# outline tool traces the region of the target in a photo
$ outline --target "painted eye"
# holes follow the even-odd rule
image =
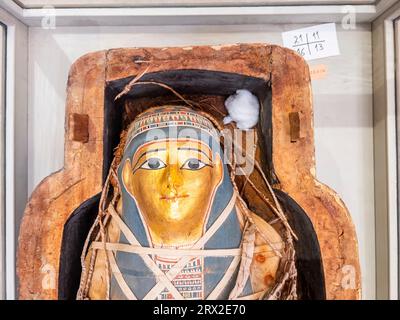
[[[166,164],[161,160],[157,158],[150,158],[143,163],[140,168],[148,170],[156,170],[161,169],[166,167]]]
[[[206,164],[200,160],[195,158],[191,158],[193,159],[188,159],[181,168],[181,169],[192,170],[199,170],[206,166],[208,164]]]

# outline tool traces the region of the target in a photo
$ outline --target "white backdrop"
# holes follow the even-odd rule
[[[349,209],[357,229],[361,261],[363,293],[365,299],[375,299],[375,242],[373,140],[372,77],[371,29],[369,25],[358,25],[356,30],[349,31],[338,29],[339,44],[341,51],[340,56],[311,61],[311,65],[325,64],[329,70],[326,79],[313,81],[317,175],[318,179],[338,192]],[[246,25],[226,26],[214,26],[97,27],[60,27],[53,30],[46,30],[39,28],[29,28],[29,44],[28,167],[28,189],[29,195],[40,181],[53,172],[62,168],[64,153],[64,131],[66,87],[68,72],[72,63],[83,54],[94,51],[120,47],[209,45],[257,42],[265,42],[282,45],[281,32],[296,29],[307,25]]]

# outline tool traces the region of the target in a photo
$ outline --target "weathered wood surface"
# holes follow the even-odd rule
[[[71,69],[68,84],[68,95],[66,113],[67,124],[65,146],[65,168],[45,179],[34,191],[27,206],[20,231],[17,266],[19,281],[19,295],[21,299],[57,299],[57,285],[61,240],[64,223],[75,208],[101,190],[103,147],[104,89],[108,81],[135,76],[150,66],[149,72],[170,70],[197,69],[238,73],[271,81],[273,112],[273,159],[275,170],[280,182],[280,188],[290,196],[303,208],[310,218],[317,234],[321,249],[324,268],[327,295],[327,299],[360,299],[361,288],[357,241],[353,225],[348,211],[336,193],[315,179],[315,169],[312,100],[308,67],[304,60],[293,52],[277,46],[255,44],[217,47],[118,49],[89,54],[79,59]],[[73,113],[88,115],[88,140],[74,141],[68,121]],[[291,113],[299,113],[300,127],[295,129],[289,120]]]

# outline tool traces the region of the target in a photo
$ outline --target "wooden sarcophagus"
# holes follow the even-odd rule
[[[213,47],[113,49],[84,55],[71,68],[68,82],[64,168],[45,179],[34,191],[27,206],[20,231],[17,264],[20,299],[359,299],[361,290],[357,240],[349,212],[336,193],[315,179],[312,95],[308,65],[302,58],[290,50],[264,43]],[[257,124],[250,130],[242,130],[238,124],[223,122],[228,113],[223,102],[238,90],[246,90],[256,97],[260,106]]]

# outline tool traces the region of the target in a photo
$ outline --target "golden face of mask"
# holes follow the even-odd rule
[[[218,153],[213,157],[211,149],[205,144],[198,140],[173,140],[152,142],[142,146],[136,152],[132,160],[127,160],[123,165],[122,178],[126,188],[134,198],[149,228],[153,243],[161,245],[181,245],[193,242],[201,237],[206,216],[209,211],[214,193],[222,179],[223,173],[222,161]]]

